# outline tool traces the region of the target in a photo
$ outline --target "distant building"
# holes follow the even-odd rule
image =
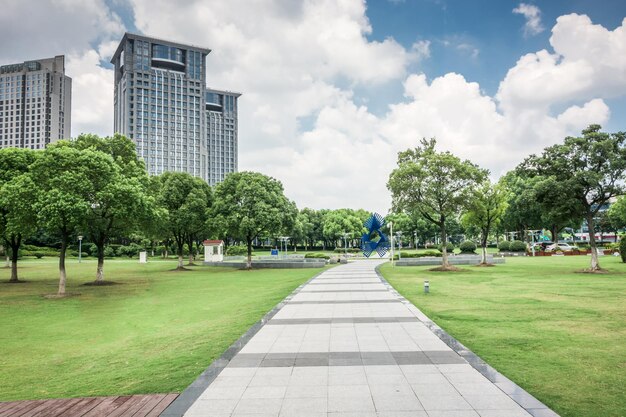
[[[223,181],[227,173],[237,172],[238,168],[238,120],[237,99],[241,94],[224,91],[207,89],[205,103],[206,116],[208,163],[207,181],[211,186]]]
[[[58,140],[71,137],[71,78],[65,75],[65,57],[61,55],[53,58],[28,61],[22,63],[0,66],[0,148],[11,147],[17,147],[35,149],[43,149],[47,145]]]
[[[224,178],[226,174],[237,170],[237,94],[213,90],[207,90],[205,76],[206,71],[205,58],[210,53],[209,49],[138,35],[126,33],[120,43],[111,61],[115,68],[114,105],[114,130],[132,139],[136,145],[137,153],[145,162],[149,173],[155,175],[168,171],[187,172],[206,181],[212,185]],[[213,101],[207,105],[208,98]]]

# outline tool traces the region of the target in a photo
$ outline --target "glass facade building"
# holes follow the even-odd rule
[[[18,147],[34,149],[43,149],[48,144],[71,136],[71,78],[65,75],[64,56],[57,56],[53,58],[29,61],[21,63],[0,66],[0,148],[9,147]]]
[[[223,95],[228,94],[236,102],[230,103],[229,124],[209,122],[208,110],[206,104],[207,90],[205,76],[205,60],[210,51],[209,49],[126,33],[111,61],[115,68],[114,105],[114,130],[132,139],[135,144],[138,155],[143,159],[150,174],[157,175],[167,171],[187,172],[214,185],[217,181],[212,178],[223,178],[227,173],[237,171],[237,131],[236,100],[239,94],[216,92]],[[216,155],[227,147],[216,149],[212,145],[222,146],[220,140],[227,135],[221,131],[226,126],[235,130],[227,134],[236,142],[227,149],[235,151],[226,157]],[[214,162],[233,157],[234,164],[219,164],[219,170],[228,169],[218,175],[210,175],[218,169]]]

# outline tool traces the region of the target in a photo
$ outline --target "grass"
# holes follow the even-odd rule
[[[616,257],[600,257],[601,265],[611,272],[606,274],[584,274],[574,272],[589,266],[589,256],[566,257],[507,258],[506,264],[491,268],[463,267],[462,272],[448,273],[429,272],[427,267],[392,267],[388,264],[382,265],[381,272],[396,289],[445,330],[490,364],[564,417],[587,417],[626,416],[626,303],[626,266]],[[423,294],[423,280],[430,280],[430,295]]]
[[[120,284],[102,287],[81,285],[95,278],[96,262],[68,260],[68,292],[81,295],[60,299],[46,299],[42,295],[56,292],[58,281],[57,260],[45,259],[20,262],[20,278],[28,282],[21,284],[0,283],[0,401],[67,397],[177,392],[183,390],[217,357],[268,311],[297,287],[319,271],[310,269],[241,271],[223,268],[190,267],[192,271],[174,272],[176,261],[155,261],[141,265],[135,260],[106,260],[105,265],[105,278]],[[0,269],[0,281],[8,281],[9,269]]]

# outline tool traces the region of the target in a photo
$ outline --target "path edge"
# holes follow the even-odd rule
[[[220,356],[216,359],[158,416],[163,417],[183,417],[188,410],[228,364],[233,357],[238,354],[253,336],[257,334],[264,325],[270,320],[306,285],[323,273],[330,269],[325,268],[299,286],[259,320],[255,323]]]
[[[526,411],[534,417],[560,417],[559,415],[515,383],[503,375],[484,361],[478,356],[436,324],[416,306],[397,291],[383,276],[380,271],[380,267],[386,263],[375,266],[375,272],[384,284],[402,303],[406,305],[413,314],[441,340],[448,346],[467,361],[472,367],[484,376],[524,409]]]

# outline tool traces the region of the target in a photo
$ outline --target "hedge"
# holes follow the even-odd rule
[[[499,241],[498,247],[499,251],[505,252],[510,250],[510,246],[511,242],[507,241],[501,241],[500,243]]]
[[[462,242],[459,246],[461,253],[468,254],[474,254],[477,247],[477,246],[474,242],[467,240]]]
[[[527,246],[525,242],[517,240],[515,240],[510,243],[509,251],[514,252],[525,252],[527,248]]]
[[[330,256],[326,254],[322,253],[307,253],[305,256],[305,258],[322,259],[330,259]]]

